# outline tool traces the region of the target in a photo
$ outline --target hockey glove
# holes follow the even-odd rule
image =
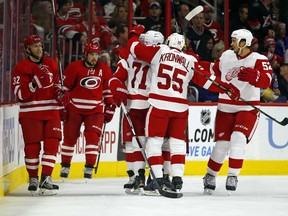
[[[144,32],[145,28],[143,25],[135,25],[135,27],[134,25],[130,31],[129,30],[128,38],[130,38],[134,36],[140,36],[140,34],[142,34]]]
[[[56,99],[65,106],[67,106],[70,102],[71,96],[70,98],[70,93],[67,91],[61,92],[63,91],[59,89],[58,88],[55,92]]]
[[[227,89],[225,92],[232,100],[236,102],[239,101],[240,97],[240,92],[238,88],[236,87],[231,83],[227,83],[223,82],[222,85],[224,87]]]
[[[258,82],[260,77],[260,71],[256,69],[250,68],[241,67],[240,70],[240,72],[238,74],[238,80],[245,82],[251,83],[250,84],[255,86]]]
[[[106,104],[105,106],[104,115],[104,119],[105,123],[109,123],[112,119],[114,115],[116,107],[115,105],[110,104]]]
[[[120,81],[116,79],[117,80],[112,80],[110,84],[110,89],[113,95],[113,99],[115,103],[118,107],[122,104],[121,103],[122,101],[125,105],[128,98],[129,93],[125,85],[123,85]]]

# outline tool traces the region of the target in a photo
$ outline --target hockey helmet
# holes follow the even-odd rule
[[[95,52],[99,53],[101,50],[101,49],[97,44],[89,43],[85,45],[84,49],[84,53]]]
[[[29,48],[30,45],[34,43],[39,43],[40,41],[42,45],[42,41],[41,37],[40,37],[37,35],[29,35],[31,36],[27,36],[24,40],[24,44],[25,50]]]
[[[251,46],[251,43],[253,39],[253,35],[252,34],[249,30],[245,29],[238,29],[240,30],[236,30],[232,32],[231,36],[232,38],[236,38],[236,40],[238,43],[242,40],[245,40],[246,42],[246,46]]]
[[[152,45],[163,44],[164,40],[164,37],[162,33],[158,31],[150,30],[148,31],[147,31],[144,37],[144,44],[148,45]]]
[[[177,33],[173,33],[166,39],[165,44],[168,45],[170,47],[175,48],[181,50],[182,50],[185,44],[185,40],[183,35]]]

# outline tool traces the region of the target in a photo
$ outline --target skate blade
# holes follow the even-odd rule
[[[125,193],[131,195],[144,195],[144,191],[143,188],[139,188],[137,189],[125,189]]]
[[[37,190],[35,191],[30,191],[30,192],[32,196],[33,196],[37,195],[36,191],[37,192]]]
[[[40,188],[39,193],[40,196],[52,196],[57,194],[58,192],[59,191],[55,189],[47,190],[49,189]]]
[[[144,189],[143,193],[144,195],[149,196],[161,196],[161,194],[157,191],[159,190],[151,191],[145,191]]]
[[[206,188],[205,190],[204,188],[204,195],[212,195],[214,190]]]

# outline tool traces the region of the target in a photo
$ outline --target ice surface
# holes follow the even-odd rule
[[[97,178],[90,180],[86,183],[84,179],[60,181],[55,181],[60,187],[58,195],[49,197],[31,196],[27,189],[27,184],[22,186],[8,195],[0,199],[0,216],[60,216],[80,216],[84,215],[111,216],[176,216],[252,216],[288,216],[288,176],[240,176],[237,191],[228,196],[225,186],[226,176],[221,176],[217,177],[216,182],[217,186],[213,195],[209,196],[203,194],[202,176],[185,177],[183,189],[184,196],[179,199],[172,199],[161,197],[138,196],[124,194],[123,186],[128,180],[128,178]]]

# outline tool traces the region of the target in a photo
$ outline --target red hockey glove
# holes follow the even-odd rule
[[[70,93],[67,91],[61,92],[63,91],[59,89],[58,88],[55,92],[56,99],[60,102],[65,106],[69,104],[70,102]]]
[[[236,87],[231,83],[227,83],[224,82],[223,81],[222,86],[226,88],[228,90],[225,93],[234,101],[236,102],[239,101],[240,97],[240,92],[238,88]]]
[[[120,81],[116,79],[117,80],[112,80],[110,84],[110,89],[113,95],[113,99],[115,103],[118,107],[122,104],[121,103],[122,101],[125,105],[129,94],[129,93],[125,85],[123,85]]]
[[[37,87],[40,89],[43,88],[48,87],[52,84],[53,78],[53,74],[49,72],[43,75],[39,76],[40,75],[34,75],[33,78],[32,83]]]
[[[113,117],[115,112],[116,106],[111,104],[107,104],[105,105],[104,116],[104,120],[107,124],[108,123],[112,120]]]
[[[260,77],[260,71],[256,69],[250,68],[241,67],[240,70],[240,72],[238,74],[238,80],[245,82],[251,83],[250,84],[255,86],[257,84]]]
[[[135,25],[135,27],[134,25],[130,31],[129,30],[128,38],[130,38],[134,36],[134,35],[139,36],[144,32],[145,28],[143,25]]]

